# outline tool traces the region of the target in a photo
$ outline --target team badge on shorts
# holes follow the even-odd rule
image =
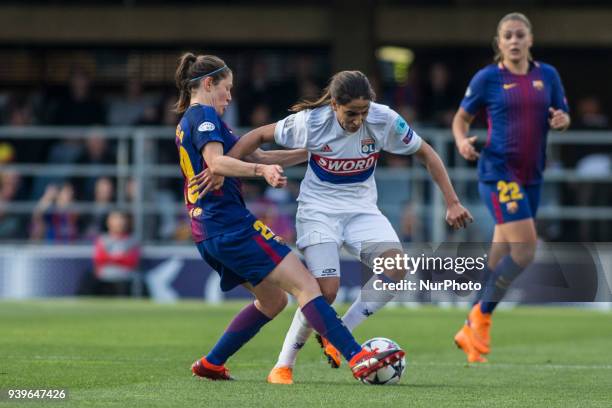
[[[371,153],[375,152],[375,143],[374,139],[370,138],[366,138],[361,140],[361,149],[362,153]]]
[[[193,218],[199,217],[202,213],[203,212],[202,208],[198,207],[193,207],[189,212],[190,217]]]
[[[515,201],[511,201],[506,204],[506,208],[508,213],[511,214],[515,214],[518,210],[519,206],[517,202]]]

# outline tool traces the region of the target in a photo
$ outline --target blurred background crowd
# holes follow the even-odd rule
[[[172,76],[182,50],[216,54],[225,59],[234,72],[233,102],[224,117],[225,122],[240,134],[249,129],[276,121],[288,114],[287,108],[297,100],[317,98],[330,76],[340,67],[334,61],[334,50],[324,45],[269,46],[263,39],[261,46],[235,44],[226,48],[192,41],[172,47],[166,45],[118,47],[102,44],[87,48],[77,44],[42,44],[33,42],[0,46],[3,65],[0,69],[0,129],[27,129],[32,126],[84,126],[88,129],[78,138],[65,138],[51,131],[46,138],[7,137],[0,131],[0,241],[26,240],[61,243],[91,241],[105,231],[108,214],[119,207],[129,210],[138,189],[132,177],[99,176],[64,173],[42,174],[21,173],[15,165],[114,165],[118,163],[118,141],[107,135],[109,127],[138,126],[168,127],[167,138],[156,140],[155,156],[147,158],[151,163],[176,166],[176,177],[160,178],[146,188],[146,198],[160,209],[146,219],[143,239],[155,241],[187,241],[191,238],[188,217],[174,208],[182,203],[182,187],[173,131],[178,119],[172,108],[177,99]],[[377,101],[395,109],[427,140],[430,128],[450,133],[451,121],[472,75],[493,58],[486,40],[477,47],[469,44],[450,46],[440,44],[398,47],[395,52],[403,56],[392,60],[379,51],[368,73],[377,94]],[[607,54],[602,48],[538,46],[538,23],[533,28],[536,36],[535,57],[557,66],[564,81],[572,112],[572,130],[610,130],[611,96],[600,84],[607,79],[588,74],[600,70]],[[278,234],[292,243],[295,238],[294,221],[295,199],[299,190],[299,179],[293,179],[286,190],[273,190],[258,182],[247,180],[244,185],[244,194],[250,208]],[[415,228],[423,232],[417,238],[424,240],[432,237],[425,225],[431,220],[414,212],[415,194],[405,182],[384,179],[378,183],[380,201],[393,202],[401,208],[389,217],[403,240],[413,240]],[[561,145],[550,157],[548,168],[573,169],[578,174],[606,177],[612,175],[610,145]],[[545,189],[544,203],[554,202],[560,205],[607,206],[612,200],[610,183],[568,183]],[[543,230],[549,240],[582,241],[612,240],[610,221],[569,220],[550,223]],[[385,154],[378,168],[409,169],[413,163],[411,158]],[[9,203],[31,203],[31,212],[11,211]],[[451,144],[447,145],[448,166],[459,165]],[[465,188],[468,203],[479,201],[475,187]],[[429,190],[425,188],[418,200],[425,205],[431,201]],[[482,116],[477,120],[480,127],[487,126]],[[493,35],[494,24],[485,31]],[[128,163],[134,162],[130,151]],[[489,239],[478,234],[475,239]]]

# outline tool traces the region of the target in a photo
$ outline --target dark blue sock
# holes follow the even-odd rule
[[[227,360],[231,356],[235,353],[259,331],[261,327],[272,320],[255,307],[253,302],[239,312],[234,318],[222,336],[207,356],[206,360],[211,363],[217,365],[223,365]]]
[[[497,305],[505,295],[509,287],[516,277],[522,272],[524,268],[514,262],[514,261],[510,255],[507,255],[503,258],[502,258],[494,270],[483,291],[480,306],[482,313],[492,313]]]
[[[355,340],[350,332],[338,317],[335,311],[325,300],[323,296],[319,296],[302,307],[301,310],[311,326],[320,334],[325,337],[337,348],[347,361],[350,361],[352,357],[361,351],[361,347]]]
[[[490,270],[488,265],[485,265],[485,267],[482,272],[482,278],[480,279],[481,285],[482,283],[481,289],[477,292],[472,304],[472,306],[473,306],[479,303],[482,299],[484,291],[486,287],[487,283],[491,276],[491,270]]]

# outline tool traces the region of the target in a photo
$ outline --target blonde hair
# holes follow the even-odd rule
[[[498,45],[500,29],[503,24],[508,21],[518,21],[523,23],[528,29],[531,34],[532,32],[532,25],[529,19],[522,13],[517,12],[513,12],[508,14],[501,18],[497,25],[496,34],[493,39],[493,43],[492,44],[494,52],[494,60],[497,64],[502,61],[503,57]],[[528,54],[528,58],[530,61],[533,59],[530,51]]]

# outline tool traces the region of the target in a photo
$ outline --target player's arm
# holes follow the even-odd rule
[[[265,164],[277,164],[283,167],[290,167],[305,162],[308,158],[308,152],[304,149],[278,150],[273,150],[265,151],[261,149],[257,149],[252,153],[243,158],[250,162]]]
[[[205,161],[210,171],[208,178],[204,177],[200,182],[194,181],[195,177],[190,181],[189,186],[199,185],[197,189],[203,193],[207,192],[210,187],[208,181],[210,176],[241,177],[262,177],[273,187],[280,188],[286,185],[287,180],[283,173],[282,167],[278,165],[269,165],[254,163],[248,163],[223,154],[223,145],[219,142],[210,142],[205,145],[202,153]],[[203,187],[199,187],[203,183]]]
[[[479,154],[473,146],[477,139],[477,136],[468,136],[471,124],[475,117],[460,106],[453,119],[452,124],[452,130],[456,145],[459,152],[466,160],[473,161],[479,159]]]
[[[308,153],[305,150],[299,149],[284,151],[273,151],[265,152],[259,148],[262,144],[274,141],[274,133],[276,124],[271,124],[254,129],[242,136],[225,157],[229,159],[232,158],[236,160],[243,158],[248,161],[265,165],[276,164],[280,166],[290,166],[306,161]],[[211,174],[211,170],[205,169],[204,171],[196,175],[190,180],[189,187],[198,186],[197,189],[202,195],[211,190],[215,190],[221,187],[219,183],[215,183],[215,175]],[[253,164],[251,163],[241,162],[245,164]],[[250,176],[254,176],[251,172]],[[286,185],[286,178],[284,182]]]
[[[473,218],[469,211],[462,206],[449,178],[448,174],[442,161],[438,155],[430,145],[423,140],[420,147],[416,152],[415,155],[423,164],[427,169],[431,176],[442,192],[447,205],[446,222],[455,229],[466,227],[468,223],[472,222]]]
[[[274,135],[276,127],[276,123],[257,128],[250,131],[240,138],[238,141],[228,153],[228,156],[240,159],[243,158],[248,161],[265,164],[277,164],[287,168],[304,162],[308,159],[308,152],[303,149],[279,150],[265,151],[258,148],[262,145],[266,143],[274,142]]]
[[[232,148],[228,153],[228,156],[239,159],[247,157],[253,154],[262,144],[273,142],[274,140],[274,135],[276,124],[265,125],[252,130],[243,135]],[[255,153],[256,155],[262,153]]]
[[[565,94],[565,90],[558,72],[552,67],[552,84],[551,107],[549,107],[549,127],[558,131],[564,131],[571,125],[571,119],[569,113],[569,108]]]
[[[303,128],[296,129],[295,121],[297,116],[300,115],[300,121],[303,121],[303,114],[293,114],[278,122],[257,128],[250,131],[240,138],[228,153],[229,156],[240,159],[245,158],[266,164],[279,164],[283,166],[292,166],[306,161],[308,157],[308,153],[304,148],[306,144],[305,132]],[[280,145],[294,150],[283,150],[265,151],[258,149],[262,144],[274,142]]]

